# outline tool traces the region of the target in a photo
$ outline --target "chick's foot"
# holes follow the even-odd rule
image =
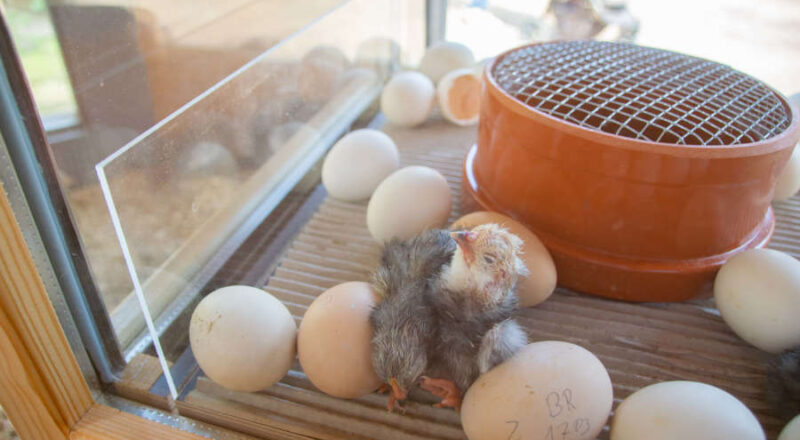
[[[387,406],[388,411],[392,412],[394,408],[396,403],[398,404],[407,398],[407,391],[400,387],[395,379],[391,378],[388,383],[387,387],[390,393]],[[402,411],[403,409],[402,404],[400,407]]]
[[[440,408],[447,407],[451,407],[460,411],[461,399],[460,391],[454,382],[446,379],[428,378],[430,377],[423,376],[421,378],[419,386],[423,389],[442,399],[440,403],[433,405]]]

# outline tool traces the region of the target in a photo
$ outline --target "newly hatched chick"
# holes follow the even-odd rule
[[[374,333],[372,342],[373,350],[373,368],[390,390],[388,409],[392,410],[396,401],[405,399],[409,388],[415,384],[426,369],[428,362],[428,353],[435,324],[433,311],[427,302],[432,290],[438,288],[441,271],[455,253],[456,245],[446,230],[432,230],[406,241],[394,240],[386,244],[379,267],[373,276],[372,285],[382,299],[372,312],[370,318]]]
[[[436,339],[429,354],[427,375],[438,378],[423,377],[420,386],[443,399],[437,406],[459,407],[461,396],[476,379],[480,375],[510,357],[527,343],[527,335],[511,317],[518,304],[515,290],[518,278],[529,274],[521,257],[522,240],[496,224],[479,225],[472,230],[452,232],[452,236],[458,246],[448,266],[443,270],[438,289],[431,289],[430,303],[436,322]]]
[[[780,417],[790,418],[800,412],[800,346],[798,348],[787,350],[774,358],[768,365],[768,370],[767,379],[765,383],[767,400],[773,407]]]

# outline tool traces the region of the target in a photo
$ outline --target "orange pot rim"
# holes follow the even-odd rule
[[[789,127],[777,135],[759,142],[730,145],[696,145],[670,144],[624,137],[588,128],[554,117],[524,104],[501,88],[496,82],[494,76],[490,74],[496,64],[510,53],[528,47],[559,42],[535,43],[519,47],[503,52],[486,65],[483,73],[490,92],[512,111],[534,121],[587,140],[593,143],[598,143],[616,148],[648,152],[687,158],[730,158],[762,155],[785,148],[787,143],[796,143],[800,134],[800,113],[791,106],[785,96],[770,86],[762,82],[767,88],[775,94],[792,117]]]
[[[462,191],[466,191],[483,211],[495,212],[505,215],[522,224],[538,237],[549,251],[558,253],[568,257],[594,264],[632,269],[643,271],[670,273],[704,272],[712,268],[716,269],[735,254],[751,248],[760,248],[766,246],[774,232],[775,217],[772,207],[768,207],[760,224],[737,246],[715,254],[691,258],[671,259],[656,257],[651,258],[639,256],[633,257],[605,252],[604,250],[584,247],[577,243],[567,241],[536,229],[526,222],[513,214],[497,207],[491,200],[481,195],[474,174],[474,163],[477,144],[473,144],[465,157],[462,167]]]

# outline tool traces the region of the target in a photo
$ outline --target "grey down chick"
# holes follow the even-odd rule
[[[468,231],[430,231],[408,241],[393,241],[387,245],[373,283],[384,299],[374,310],[371,319],[374,328],[373,349],[373,364],[377,373],[391,388],[389,408],[406,397],[408,389],[415,384],[441,398],[439,405],[459,408],[461,396],[478,376],[512,355],[527,342],[527,336],[510,317],[517,304],[515,288],[519,276],[528,275],[520,256],[521,240],[497,225],[483,225]]]
[[[373,275],[372,283],[381,300],[371,313],[370,320],[373,328],[372,353],[373,367],[390,392],[388,410],[392,410],[396,401],[404,400],[410,387],[416,383],[427,367],[428,362],[427,355],[435,328],[434,315],[428,301],[430,290],[438,288],[438,282],[442,269],[451,259],[457,246],[446,230],[431,230],[409,240],[391,240],[384,248],[379,268]]]
[[[478,376],[510,357],[527,344],[527,335],[511,317],[518,304],[516,286],[519,278],[529,273],[521,257],[522,240],[496,224],[486,224],[469,230],[453,232],[452,235],[458,245],[449,264],[445,267],[439,280],[437,294],[429,297],[436,323],[435,339],[430,350],[429,363],[426,375],[421,378],[420,386],[443,399],[437,406],[460,407],[461,397]]]

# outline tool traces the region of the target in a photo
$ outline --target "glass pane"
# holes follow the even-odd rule
[[[65,179],[67,194],[92,269],[109,311],[113,311],[132,290],[97,181],[93,165],[121,147],[292,33],[297,31],[339,3],[333,0],[320,0],[276,14],[277,1],[245,2],[206,2],[201,8],[194,2],[60,2],[51,6],[52,16],[62,42],[83,119],[80,128],[56,137],[52,151]],[[228,123],[227,134],[238,147],[245,148],[245,136]],[[210,116],[207,124],[226,125],[221,117]]]
[[[294,6],[271,0],[215,2],[130,0],[126,1],[70,1],[15,0],[4,2],[4,10],[46,128],[59,179],[94,279],[107,310],[114,311],[133,290],[93,166],[269,49],[341,4],[340,0],[315,0]],[[251,143],[279,142],[300,129],[297,123],[267,132],[266,127],[238,130],[247,124],[226,121],[225,116],[208,113],[202,124],[217,137],[215,141],[238,149],[237,164],[249,161],[246,151]],[[168,234],[160,222],[152,220],[153,237]],[[281,113],[275,106],[262,112],[267,119],[270,111]],[[157,253],[143,258],[159,260],[165,257]]]
[[[320,18],[302,32],[257,57],[97,164],[97,172],[123,248],[128,253],[131,275],[138,284],[159,330],[166,326],[197,297],[210,261],[223,262],[231,249],[231,242],[247,232],[242,228],[256,209],[263,213],[276,206],[322,156],[326,150],[377,98],[383,79],[399,61],[396,46],[381,42],[403,40],[403,27],[395,18],[404,12],[402,3],[350,1]],[[148,341],[136,294],[130,292],[110,314],[121,343],[132,354],[141,350]]]

